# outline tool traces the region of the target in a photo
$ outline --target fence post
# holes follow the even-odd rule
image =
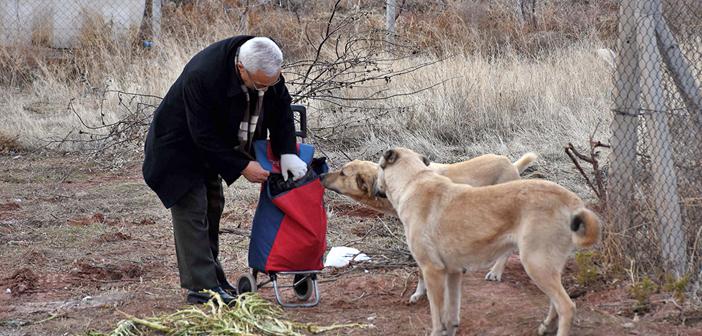
[[[396,0],[386,0],[386,25],[387,37],[387,41],[391,46],[395,41],[395,35],[396,31],[395,27],[396,19]],[[388,48],[392,48],[390,45]]]
[[[618,51],[619,55],[616,59],[615,76],[615,84],[613,92],[614,101],[611,144],[611,171],[612,177],[609,184],[609,212],[614,230],[623,233],[632,226],[632,215],[634,188],[634,170],[636,163],[636,148],[638,139],[637,132],[640,90],[639,81],[640,71],[638,65],[638,52],[635,39],[636,35],[635,8],[636,0],[622,0],[620,7],[618,34]]]
[[[651,145],[651,161],[654,185],[658,188],[653,194],[659,227],[658,231],[661,247],[663,260],[676,276],[680,277],[684,275],[687,261],[685,236],[682,227],[682,221],[677,188],[676,172],[673,163],[671,141],[668,124],[662,78],[663,74],[662,67],[663,61],[657,47],[656,34],[656,19],[662,15],[662,8],[660,0],[640,0],[641,9],[638,28],[637,41],[641,54],[640,61],[643,108],[647,111],[646,124]]]
[[[152,18],[151,22],[152,32],[152,41],[156,43],[160,42],[161,28],[161,19],[162,11],[161,13],[162,0],[153,0],[152,7]]]
[[[700,89],[700,84],[697,82],[690,64],[680,50],[679,45],[663,17],[661,15],[656,22],[656,33],[658,37],[659,45],[663,58],[682,97],[689,112],[697,118],[698,128],[702,126],[702,92]]]

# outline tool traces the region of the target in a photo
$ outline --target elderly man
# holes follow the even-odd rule
[[[291,99],[281,74],[282,52],[272,40],[262,37],[238,36],[212,44],[197,54],[189,61],[156,110],[146,140],[143,173],[146,182],[155,192],[172,215],[177,259],[181,286],[188,289],[187,303],[203,303],[211,298],[201,290],[209,289],[220,294],[227,304],[233,300],[234,289],[228,282],[218,258],[218,240],[219,224],[224,205],[222,178],[229,186],[242,175],[251,183],[265,182],[269,173],[258,164],[253,155],[252,141],[270,136],[273,153],[280,157],[281,169],[285,178],[291,173],[295,179],[305,176],[307,166],[296,154],[295,127],[290,105]]]

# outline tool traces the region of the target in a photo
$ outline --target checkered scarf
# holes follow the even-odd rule
[[[246,108],[241,122],[240,123],[238,132],[239,148],[243,153],[248,154],[251,152],[251,148],[253,137],[258,125],[259,117],[261,115],[263,108],[263,100],[265,92],[263,91],[258,91],[256,106],[252,113],[251,108],[251,100],[248,88],[242,84],[241,87],[246,94]]]

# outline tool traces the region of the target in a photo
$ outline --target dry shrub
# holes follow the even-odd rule
[[[50,13],[46,11],[41,11],[43,12],[34,17],[31,23],[31,45],[36,46],[50,47],[53,36],[53,28],[51,23],[53,22],[50,16]]]
[[[180,6],[170,2],[165,3],[162,9],[162,31],[165,38],[176,40],[179,45],[189,47],[193,45],[198,49],[211,43],[243,32],[241,24],[247,21],[242,16],[244,10],[234,6],[229,6],[220,1],[204,0],[198,1],[197,6],[191,3]]]
[[[250,35],[268,36],[280,44],[285,53],[286,59],[298,59],[304,57],[309,54],[312,46],[307,42],[305,30],[313,36],[319,36],[316,24],[320,22],[319,17],[307,17],[303,18],[297,17],[291,12],[279,9],[267,10],[258,9],[251,11],[248,15],[248,21],[251,28]]]
[[[105,79],[105,74],[110,74],[114,68],[140,60],[139,56],[143,56],[143,50],[137,48],[139,42],[137,38],[139,32],[138,27],[132,27],[126,32],[114,31],[113,26],[97,13],[86,12],[82,15],[85,18],[81,27],[78,39],[78,46],[72,51],[73,57],[72,61],[73,72],[79,75],[79,79],[92,88],[101,86]]]
[[[601,38],[611,38],[616,27],[616,3],[612,0],[594,1],[560,0],[536,5],[537,26],[521,25],[513,1],[423,1],[407,0],[400,11],[397,26],[401,38],[438,55],[465,53],[480,53],[484,55],[495,55],[512,52],[533,55],[546,49],[560,47],[595,32]],[[160,43],[166,53],[175,52],[190,56],[212,42],[241,33],[270,36],[283,46],[288,60],[295,60],[307,57],[314,51],[314,43],[320,36],[329,12],[335,0],[311,1],[294,0],[278,2],[257,2],[230,0],[201,0],[197,1],[166,1],[162,9],[162,33]],[[26,85],[45,74],[70,84],[87,84],[89,89],[101,87],[107,79],[115,79],[114,74],[127,73],[137,64],[149,63],[155,52],[138,47],[143,36],[139,27],[134,27],[125,34],[116,37],[111,25],[96,13],[85,12],[77,47],[63,56],[68,60],[57,69],[47,65],[47,58],[32,51],[23,53],[19,47],[0,50],[0,84]],[[358,31],[381,31],[384,27],[384,0],[345,0],[340,2],[337,15],[344,16],[355,15],[364,18],[355,24]],[[48,20],[39,20],[34,24],[33,35],[34,46],[45,46],[52,38]],[[361,11],[370,12],[368,16],[358,15]]]
[[[5,87],[17,87],[23,85],[32,81],[33,77],[33,72],[36,67],[37,61],[32,52],[30,47],[12,47],[0,46],[0,86]]]
[[[421,11],[405,11],[400,18],[398,24],[401,33],[418,41],[424,47],[434,51],[440,55],[459,52],[492,55],[502,54],[512,51],[527,55],[534,55],[548,49],[564,47],[573,42],[593,34],[602,40],[611,41],[616,31],[617,4],[610,0],[590,2],[567,0],[536,4],[536,26],[528,22],[522,23],[518,16],[515,1],[459,1],[444,6],[438,5],[425,8]]]
[[[19,136],[11,137],[1,132],[0,133],[0,154],[12,154],[17,153],[23,150],[23,146],[18,142]]]

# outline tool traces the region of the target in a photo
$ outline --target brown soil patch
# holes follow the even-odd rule
[[[137,222],[134,222],[139,225],[155,225],[156,223],[156,221],[154,219],[150,218],[145,218]]]
[[[332,206],[332,210],[339,216],[353,217],[370,218],[375,218],[384,216],[384,214],[373,209],[364,206],[351,204],[336,204]]]
[[[19,296],[37,287],[37,285],[39,278],[33,271],[28,268],[21,268],[13,273],[10,277],[5,278],[0,285],[3,289],[10,289],[10,294],[13,296]]]
[[[129,235],[121,232],[114,232],[112,233],[106,233],[99,236],[98,241],[99,242],[105,243],[110,242],[114,242],[127,240],[131,240],[133,238]]]
[[[19,204],[12,202],[8,202],[10,203],[4,203],[0,204],[0,211],[15,211],[21,209],[21,207]]]
[[[29,156],[17,160],[0,155],[0,200],[22,199],[21,207],[10,205],[0,213],[11,214],[11,220],[0,226],[0,269],[7,271],[0,276],[0,335],[46,335],[83,334],[89,330],[111,331],[123,317],[122,311],[138,317],[169,314],[184,306],[186,292],[180,288],[170,214],[148,187],[134,184],[142,176],[138,165],[114,173],[92,165],[85,158]],[[417,268],[407,266],[406,254],[396,252],[403,249],[401,226],[378,220],[376,212],[348,202],[330,202],[335,215],[330,218],[327,238],[330,246],[354,246],[375,258],[369,263],[355,263],[348,268],[325,270],[320,274],[321,305],[310,309],[285,309],[287,318],[320,324],[361,323],[372,324],[374,328],[342,330],[330,335],[426,335],[431,327],[427,299],[411,305],[407,303],[417,281]],[[635,316],[631,313],[634,302],[628,295],[626,278],[615,282],[610,277],[588,287],[576,286],[574,279],[578,269],[571,262],[566,267],[563,283],[578,305],[572,336],[629,335],[702,335],[702,311],[671,303],[669,294],[655,294],[649,313]],[[460,335],[533,335],[548,309],[547,297],[530,281],[516,255],[508,260],[502,283],[484,281],[485,270],[469,272],[463,277]],[[237,234],[220,234],[220,259],[230,282],[247,269],[248,234],[257,196],[257,186],[241,181],[226,190],[227,198],[224,229]],[[275,302],[270,284],[260,291],[270,302]],[[75,225],[64,225],[69,217]],[[1,245],[6,242],[24,242],[20,244]],[[71,197],[81,193],[90,197]],[[282,284],[291,284],[288,278]]]
[[[115,225],[119,223],[119,220],[113,219],[107,219],[105,215],[101,213],[96,213],[89,217],[79,217],[66,220],[69,225],[78,226],[85,226],[95,224],[100,224]]]
[[[85,278],[96,281],[113,281],[125,278],[137,278],[145,274],[145,269],[141,266],[133,264],[121,264],[117,265],[113,264],[106,264],[100,265],[90,261],[84,260],[75,261],[75,267],[71,270],[71,274],[80,278]]]

